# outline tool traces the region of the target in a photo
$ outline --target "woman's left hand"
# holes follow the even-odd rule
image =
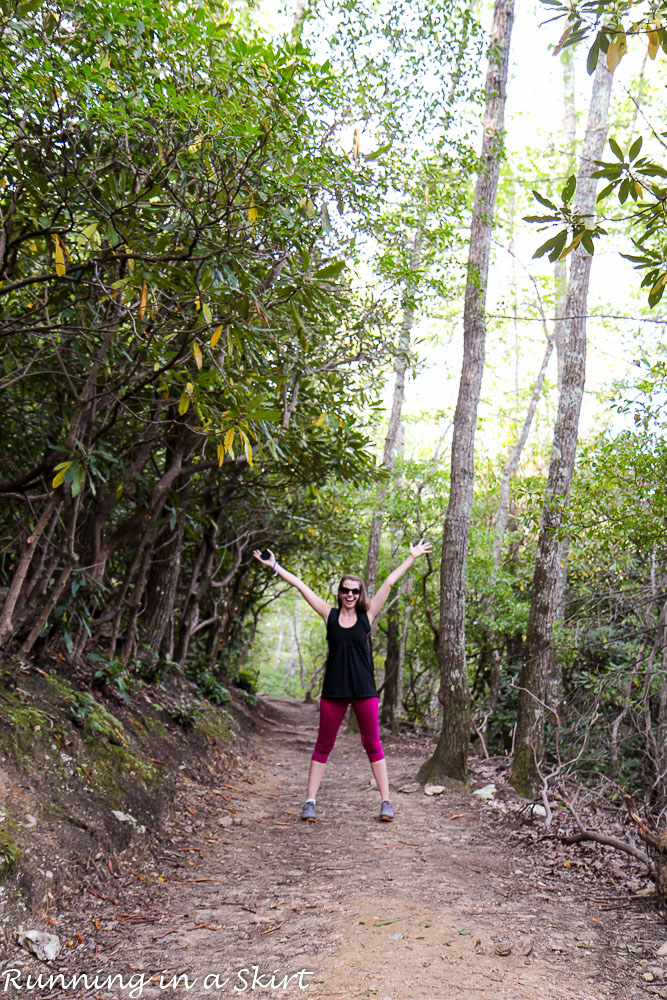
[[[432,547],[431,543],[422,538],[417,544],[410,544],[409,548],[411,556],[416,559],[420,556],[428,553],[431,551]]]
[[[271,549],[265,549],[268,553],[268,558],[264,558],[261,550],[257,549],[253,551],[253,556],[263,565],[271,568],[275,567],[276,562],[276,558]]]

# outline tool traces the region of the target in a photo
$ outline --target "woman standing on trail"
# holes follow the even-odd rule
[[[337,607],[333,608],[311,590],[297,577],[280,566],[271,550],[254,550],[255,558],[297,589],[314,610],[322,616],[327,630],[328,654],[320,704],[319,732],[310,764],[306,801],[300,818],[311,822],[316,820],[316,796],[330,754],[347,707],[351,703],[359,724],[362,744],[367,754],[381,797],[380,820],[391,822],[395,817],[390,800],[386,763],[379,735],[379,699],[375,683],[371,644],[371,624],[383,607],[393,586],[412,566],[418,557],[430,551],[431,545],[422,539],[415,545],[410,545],[410,556],[398,567],[391,572],[373,597],[369,600],[363,580],[356,575],[344,574],[338,589]]]

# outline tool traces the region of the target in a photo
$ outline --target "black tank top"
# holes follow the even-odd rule
[[[355,624],[347,629],[339,625],[339,608],[332,608],[328,616],[327,628],[328,656],[321,697],[333,699],[340,698],[359,698],[378,697],[374,677],[374,668],[370,640],[370,624],[366,612],[358,612]]]

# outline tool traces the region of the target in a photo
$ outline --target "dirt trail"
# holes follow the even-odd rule
[[[112,991],[100,986],[85,996],[130,997],[129,975],[143,973],[152,980],[133,996],[231,997],[245,994],[300,996],[317,1000],[371,996],[384,1000],[456,1000],[469,996],[500,1000],[628,1000],[667,993],[658,975],[656,949],[667,933],[652,904],[572,866],[547,864],[542,848],[528,844],[515,819],[492,811],[464,792],[428,797],[419,791],[404,795],[396,790],[413,779],[422,755],[399,742],[385,741],[397,819],[392,825],[377,822],[379,799],[357,736],[341,732],[318,798],[318,823],[302,824],[300,807],[317,721],[317,708],[286,700],[264,699],[260,706],[264,721],[253,738],[254,748],[214,795],[184,777],[171,840],[148,867],[125,861],[113,888],[99,891],[116,902],[87,893],[59,920],[58,932],[72,942],[58,968],[126,976]],[[15,996],[84,996],[83,990],[23,993]],[[189,975],[188,983],[162,989],[173,975]],[[641,977],[655,975],[651,985]]]

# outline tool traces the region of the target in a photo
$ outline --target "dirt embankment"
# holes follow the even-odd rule
[[[0,935],[11,942],[17,928],[35,917],[52,921],[69,891],[111,875],[117,857],[129,848],[148,850],[169,821],[177,784],[186,777],[205,786],[215,782],[234,765],[234,740],[239,728],[228,710],[193,701],[193,688],[177,679],[159,691],[139,687],[127,701],[112,687],[90,691],[58,674],[35,670],[10,684],[0,684]]]
[[[53,962],[39,963],[11,941],[5,957],[14,979],[0,978],[0,996],[95,996],[101,998],[139,996],[233,997],[244,993],[332,998],[377,997],[381,1000],[458,1000],[469,995],[504,1000],[630,1000],[651,995],[667,997],[667,965],[656,954],[667,932],[634,863],[593,844],[566,849],[546,839],[540,825],[526,824],[488,765],[473,765],[475,785],[496,779],[507,812],[484,804],[463,788],[430,797],[410,788],[426,748],[407,736],[385,742],[397,815],[394,824],[378,823],[378,801],[357,735],[341,733],[318,798],[318,822],[307,826],[300,821],[300,809],[317,719],[315,708],[286,700],[265,699],[260,702],[252,744],[221,761],[218,775],[198,773],[189,756],[174,771],[174,805],[161,816],[161,839],[134,830],[129,848],[111,857],[80,858],[71,892],[63,890],[63,906],[30,925],[57,936],[60,950]],[[44,986],[27,988],[28,977],[39,972]],[[90,977],[68,990],[73,975]],[[56,985],[47,978],[60,970],[64,978]]]

